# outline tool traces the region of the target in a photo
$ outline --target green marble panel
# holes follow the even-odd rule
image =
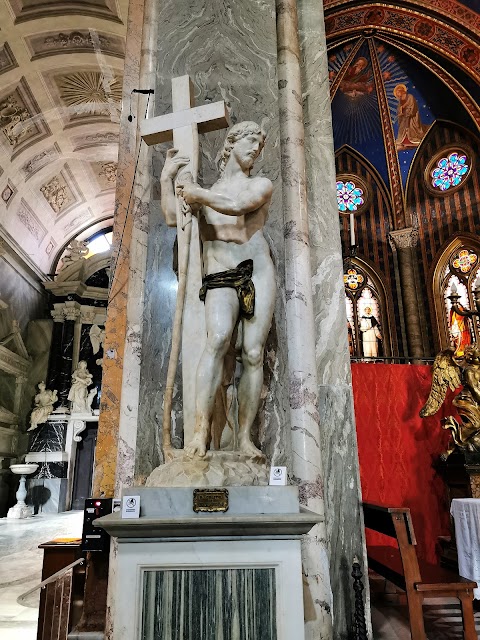
[[[251,640],[277,640],[275,574],[275,568],[233,568],[229,569],[200,569],[145,571],[143,575],[143,590],[141,640]]]

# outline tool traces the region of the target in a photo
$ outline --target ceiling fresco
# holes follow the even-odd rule
[[[396,229],[407,225],[405,209],[405,191],[416,156],[435,123],[449,122],[464,128],[478,137],[480,130],[480,0],[465,2],[449,0],[409,0],[394,3],[374,2],[354,3],[343,0],[325,0],[325,9],[329,73],[335,147],[337,152],[347,146],[366,159],[382,178],[390,193]]]
[[[113,217],[120,113],[121,107],[128,0],[0,0],[0,195],[0,243],[21,257],[34,273],[43,279],[50,273],[65,244],[79,234],[111,226]]]
[[[374,38],[369,42],[365,39],[352,58],[351,54],[359,44],[354,40],[329,51],[329,77],[334,91],[332,106],[335,149],[347,145],[357,150],[374,165],[387,183],[389,179],[385,153],[384,130],[378,102],[378,93],[383,91],[388,104],[390,120],[402,175],[402,182],[405,187],[411,164],[417,148],[436,119],[453,120],[475,132],[476,125],[458,98],[430,71],[395,47]],[[378,61],[380,73],[374,74],[371,56],[372,49]],[[337,79],[338,87],[333,86]]]

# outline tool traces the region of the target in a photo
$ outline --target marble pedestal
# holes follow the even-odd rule
[[[123,495],[141,495],[141,514],[139,519],[122,519],[119,512],[96,520],[94,524],[105,528],[118,542],[115,588],[116,615],[113,620],[113,640],[126,638],[152,640],[160,637],[166,640],[232,640],[243,637],[253,640],[304,640],[304,615],[300,540],[319,520],[319,516],[299,508],[297,487],[231,487],[229,491],[229,510],[224,513],[194,513],[193,508],[193,488],[136,488],[125,491]]]

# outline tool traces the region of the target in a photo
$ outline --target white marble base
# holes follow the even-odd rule
[[[228,512],[198,513],[193,512],[193,488],[162,488],[135,487],[124,490],[122,495],[140,495],[140,518],[123,520],[120,513],[110,514],[94,521],[94,525],[104,527],[114,539],[115,575],[111,596],[115,604],[112,640],[122,640],[130,638],[177,640],[211,640],[246,637],[261,640],[305,640],[301,550],[301,537],[320,521],[322,517],[299,508],[298,487],[228,487]],[[191,623],[198,618],[205,627]],[[239,629],[249,630],[242,637]]]
[[[145,620],[151,618],[153,603],[141,601],[147,572],[237,569],[274,568],[275,572],[274,584],[276,605],[275,609],[276,631],[267,640],[304,640],[304,619],[302,585],[301,553],[299,540],[254,540],[166,542],[131,542],[122,538],[118,546],[117,563],[117,591],[115,595],[116,611],[113,640],[142,637],[142,613],[145,605],[146,611]],[[193,638],[200,640],[202,636],[199,628]],[[147,640],[155,640],[149,636],[147,631]],[[267,601],[261,606],[269,606]]]
[[[8,510],[7,517],[9,519],[23,519],[32,517],[34,515],[34,511],[33,507],[22,504],[24,505],[18,504],[12,507]]]

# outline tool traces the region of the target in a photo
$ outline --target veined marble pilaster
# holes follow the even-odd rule
[[[354,603],[352,589],[346,589],[348,571],[356,554],[360,559],[366,576],[366,559],[363,535],[363,521],[360,506],[360,488],[350,368],[346,326],[346,316],[342,275],[343,269],[335,187],[336,183],[324,20],[321,3],[316,0],[297,0],[299,21],[305,137],[305,149],[314,311],[320,423],[320,444],[325,482],[325,511],[328,547],[330,556],[330,574],[333,593],[333,638],[341,640],[346,639],[353,620]]]
[[[136,104],[137,119],[133,125],[127,121],[127,112],[123,114],[120,129],[120,142],[117,175],[116,214],[113,270],[114,274],[107,313],[106,334],[103,363],[102,400],[97,443],[93,495],[120,495],[120,490],[133,484],[139,408],[142,320],[144,309],[144,291],[149,204],[152,198],[151,177],[151,150],[143,144],[136,126],[145,115],[146,97],[141,95]],[[132,88],[154,88],[155,53],[158,0],[129,0],[128,30],[123,91],[124,100],[130,100]],[[105,636],[106,640],[121,637],[122,632],[114,629],[116,616],[114,595],[117,581],[117,542],[115,538],[111,545]],[[130,204],[130,191],[133,187],[133,200]],[[141,143],[140,154],[137,161],[138,147]],[[137,171],[133,173],[137,162]]]
[[[305,163],[302,93],[296,0],[277,0],[278,77],[281,143],[285,252],[285,275],[289,376],[290,420],[292,447],[292,474],[294,482],[299,485],[301,502],[309,509],[323,516],[324,512],[322,463],[320,453],[320,439],[318,405],[318,390],[315,354],[315,334],[313,312]],[[305,626],[306,639],[332,638],[332,596],[330,586],[325,526],[322,521],[303,539],[302,558],[304,576]]]
[[[134,201],[130,203],[137,154],[140,141],[136,126],[145,113],[146,96],[131,98],[132,89],[145,88],[140,84],[144,80],[149,83],[148,73],[143,79],[141,65],[147,59],[153,59],[149,47],[142,57],[148,23],[144,19],[156,4],[157,0],[130,0],[129,7],[123,93],[124,104],[130,104],[130,98],[137,117],[132,125],[127,119],[128,113],[124,109],[121,122],[117,180],[112,267],[113,277],[107,313],[104,353],[101,408],[94,475],[93,495],[114,496],[117,462],[117,455],[123,469],[118,476],[119,484],[130,483],[134,452],[131,446],[119,433],[122,424],[122,434],[126,431],[125,420],[131,415],[136,417],[138,386],[133,388],[133,397],[123,398],[122,393],[127,384],[124,374],[130,369],[132,386],[138,376],[138,339],[140,328],[134,319],[133,299],[141,304],[143,292],[142,246],[146,231],[145,210],[141,198],[150,199],[149,183],[144,180],[145,157],[138,166]],[[131,437],[135,438],[136,426]],[[133,401],[132,409],[127,401]],[[138,288],[132,291],[131,286]]]

